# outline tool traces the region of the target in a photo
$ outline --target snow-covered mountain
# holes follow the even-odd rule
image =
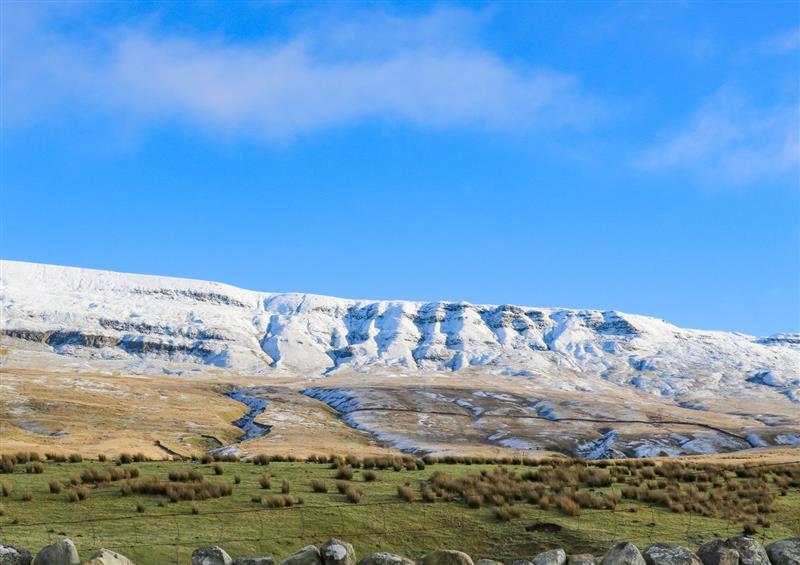
[[[662,396],[678,396],[688,391],[768,388],[800,403],[800,334],[757,337],[735,333],[682,329],[658,319],[612,311],[558,309],[500,305],[475,305],[467,303],[350,300],[305,294],[278,294],[245,290],[218,283],[7,261],[0,261],[1,329],[6,344],[34,345],[74,358],[113,360],[134,366],[209,366],[246,374],[267,374],[277,368],[304,374],[330,373],[347,367],[360,372],[393,365],[407,371],[457,371],[472,366],[506,375],[534,376],[559,374],[585,375],[635,387]]]

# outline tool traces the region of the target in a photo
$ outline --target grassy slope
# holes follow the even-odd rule
[[[75,541],[83,558],[100,546],[119,550],[141,564],[187,563],[192,550],[203,545],[220,543],[233,557],[244,555],[272,555],[279,559],[308,543],[320,543],[334,536],[352,542],[359,556],[381,549],[415,557],[435,548],[458,548],[477,558],[486,557],[507,560],[562,546],[570,552],[602,553],[613,541],[630,540],[642,546],[652,541],[671,541],[694,547],[709,539],[741,532],[741,524],[624,502],[614,511],[585,509],[580,517],[567,517],[553,509],[545,511],[522,502],[523,516],[509,523],[497,522],[490,508],[470,509],[458,502],[404,503],[397,498],[396,488],[408,480],[414,489],[436,469],[454,475],[477,472],[492,465],[435,465],[421,471],[378,471],[379,482],[365,484],[358,469],[352,482],[366,491],[361,505],[351,505],[335,490],[335,470],[319,464],[273,462],[267,468],[245,463],[222,463],[224,475],[214,478],[211,465],[159,462],[134,464],[144,477],[155,475],[165,479],[169,470],[199,468],[211,479],[233,482],[235,473],[242,478],[230,497],[196,502],[201,513],[192,515],[190,502],[158,504],[164,497],[120,495],[120,483],[93,490],[86,501],[70,504],[66,491],[50,495],[48,481],[56,478],[65,483],[87,467],[103,468],[113,463],[46,463],[44,474],[26,474],[19,469],[12,475],[0,475],[0,479],[13,485],[12,496],[0,499],[6,513],[0,519],[0,542],[20,544],[34,551],[65,533]],[[771,528],[761,529],[757,537],[767,541],[800,535],[800,492],[793,488],[786,497],[777,497],[777,512],[771,515]],[[251,496],[279,492],[282,478],[290,481],[292,495],[304,498],[304,505],[272,510],[251,501]],[[538,522],[556,523],[564,527],[558,533],[528,532],[525,527]],[[311,492],[311,478],[324,478],[330,486],[327,495]],[[265,472],[273,476],[271,492],[259,488],[258,477]],[[27,489],[34,495],[30,502],[19,499]],[[145,513],[136,513],[136,504],[144,503]]]

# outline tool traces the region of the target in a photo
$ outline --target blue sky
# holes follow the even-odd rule
[[[800,172],[799,165],[800,4],[795,2],[721,3],[270,3],[2,3],[2,258],[215,280],[257,290],[310,292],[347,297],[439,300],[611,309],[657,316],[684,326],[763,334],[800,330]]]

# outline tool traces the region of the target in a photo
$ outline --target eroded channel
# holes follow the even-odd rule
[[[223,455],[241,455],[238,445],[242,442],[263,437],[271,431],[272,425],[256,422],[255,418],[264,412],[269,404],[267,400],[259,396],[260,391],[259,387],[249,387],[231,390],[225,393],[228,397],[246,405],[249,409],[243,416],[231,423],[240,428],[243,432],[234,443],[209,450],[209,453]]]

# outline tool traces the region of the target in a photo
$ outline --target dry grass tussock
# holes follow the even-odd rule
[[[165,496],[172,502],[177,502],[181,500],[202,500],[232,495],[232,485],[225,482],[211,482],[206,480],[189,482],[182,482],[163,481],[157,477],[150,477],[146,479],[125,481],[120,491],[124,497],[133,494]]]
[[[129,468],[109,467],[104,469],[87,468],[82,471],[79,477],[81,483],[88,484],[105,484],[126,479],[134,479],[139,477],[139,471],[136,467]]]
[[[280,508],[303,504],[303,498],[294,498],[288,495],[271,495],[264,500],[265,505],[270,508]]]
[[[362,500],[364,493],[362,489],[353,485],[348,484],[345,490],[344,494],[346,498],[349,502],[357,504]]]
[[[397,492],[399,497],[409,503],[416,501],[416,496],[413,490],[410,486],[406,485],[398,486]]]
[[[456,477],[438,469],[423,486],[437,499],[460,501],[473,509],[490,504],[499,520],[512,520],[515,514],[507,509],[520,502],[538,506],[544,510],[554,507],[566,516],[579,516],[584,509],[599,509],[614,510],[625,498],[667,508],[677,513],[688,512],[727,519],[754,520],[760,525],[769,524],[767,515],[774,511],[775,488],[783,495],[791,488],[800,487],[800,464],[786,464],[770,466],[726,466],[717,464],[674,461],[659,462],[636,460],[602,461],[594,463],[565,459],[561,460],[540,460],[529,469],[518,472],[501,467]],[[399,489],[398,495],[409,502],[415,499]]]
[[[40,474],[44,473],[44,465],[40,462],[36,461],[34,462],[30,462],[26,464],[26,473],[33,474]]]
[[[150,458],[147,457],[142,453],[131,454],[123,452],[117,457],[116,464],[118,465],[129,464],[135,462],[143,462],[150,461]]]

